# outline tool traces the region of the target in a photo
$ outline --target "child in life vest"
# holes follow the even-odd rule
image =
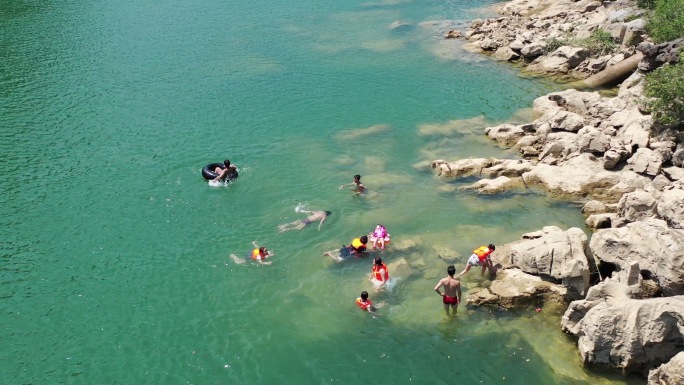
[[[373,249],[377,249],[379,243],[380,249],[384,249],[386,243],[389,243],[390,239],[386,229],[382,224],[378,224],[372,234],[370,234],[370,239],[373,243]]]
[[[266,264],[268,265],[272,263],[269,261],[265,261],[265,259],[273,256],[274,254],[265,247],[259,247],[253,240],[252,244],[254,245],[255,249],[252,250],[251,255],[251,259],[256,261],[261,264]]]
[[[376,257],[373,264],[372,271],[370,278],[370,280],[373,284],[376,289],[380,289],[387,284],[389,278],[389,274],[387,266],[383,263],[381,258]]]
[[[375,308],[373,307],[372,302],[368,297],[368,293],[367,291],[363,291],[360,296],[360,297],[356,299],[356,303],[362,310],[370,312],[374,312]]]
[[[250,258],[260,264],[266,265],[270,265],[272,263],[269,261],[265,261],[265,259],[273,256],[274,254],[273,252],[268,250],[267,248],[258,246],[255,242],[252,242],[255,248],[250,252]],[[247,258],[241,258],[234,254],[231,254],[230,257],[236,264],[243,264],[247,262]]]

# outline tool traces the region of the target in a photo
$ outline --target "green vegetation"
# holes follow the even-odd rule
[[[592,52],[592,54],[599,55],[603,55],[614,52],[618,46],[614,41],[610,33],[601,29],[595,29],[588,38],[582,39],[557,39],[555,38],[548,41],[546,51],[551,53],[560,47],[565,45],[585,48]]]
[[[636,0],[636,4],[639,8],[646,9],[653,9],[655,6],[655,1],[657,0]]]
[[[647,30],[651,38],[657,43],[665,42],[677,39],[684,36],[684,0],[642,0],[641,3],[653,3],[652,12],[649,18],[649,22],[647,26]]]
[[[653,98],[647,103],[656,122],[668,126],[674,126],[681,129],[684,128],[684,60],[674,65],[668,64],[646,75],[645,92],[646,96]]]

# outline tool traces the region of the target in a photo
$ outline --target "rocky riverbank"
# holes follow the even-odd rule
[[[676,384],[683,377],[681,361],[684,348],[684,135],[678,131],[658,128],[643,107],[644,73],[678,59],[680,41],[658,45],[652,44],[645,33],[643,14],[631,1],[577,1],[515,0],[499,8],[500,17],[473,21],[469,31],[448,31],[447,38],[467,38],[472,49],[492,54],[497,59],[523,62],[527,71],[571,79],[588,79],[591,86],[623,80],[616,97],[606,97],[594,91],[565,90],[537,98],[533,106],[535,120],[522,125],[505,124],[484,129],[487,136],[501,145],[519,151],[519,159],[487,159],[434,160],[431,167],[439,178],[481,177],[478,181],[461,188],[487,195],[518,189],[536,189],[564,198],[583,201],[587,226],[594,231],[588,238],[582,229],[549,227],[523,235],[519,241],[497,247],[493,260],[501,267],[490,287],[468,292],[468,305],[497,304],[503,307],[518,307],[540,299],[570,302],[561,322],[563,330],[577,337],[583,363],[649,375],[649,384]],[[579,46],[598,31],[610,34],[615,45],[610,52]]]

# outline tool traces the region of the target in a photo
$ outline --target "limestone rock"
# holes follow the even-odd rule
[[[520,54],[515,51],[510,47],[499,47],[494,54],[494,57],[499,60],[506,61],[512,61],[516,60],[520,58]]]
[[[473,306],[488,305],[497,305],[504,308],[509,309],[517,308],[529,305],[536,305],[541,302],[555,301],[556,302],[564,302],[567,291],[566,289],[557,285],[544,281],[539,277],[527,274],[517,269],[507,269],[497,273],[496,279],[492,281],[489,288],[478,288],[469,291],[466,296],[466,303]]]
[[[671,228],[678,229],[684,229],[684,190],[680,189],[672,189],[663,191],[660,195],[660,198],[657,203],[657,212],[661,218],[665,220]]]
[[[573,329],[579,338],[578,345],[582,361],[586,364],[604,367],[619,368],[627,372],[637,372],[643,374],[669,360],[681,351],[684,331],[684,296],[644,299],[643,300],[626,298],[610,303],[604,302],[592,307]]]
[[[627,270],[632,261],[638,261],[644,276],[653,280],[658,284],[664,295],[679,295],[684,294],[684,230],[668,228],[665,221],[652,220],[630,223],[623,227],[598,230],[592,236],[590,242],[590,249],[599,264],[611,264],[619,271]]]
[[[498,126],[485,128],[486,135],[497,142],[500,145],[509,147],[515,144],[521,138],[525,135],[525,131],[522,128],[522,126],[517,126],[509,124],[503,124]]]
[[[620,216],[631,222],[647,220],[653,217],[657,216],[656,199],[649,193],[643,190],[637,190],[626,194],[624,194],[618,203],[618,208]]]
[[[500,254],[508,254],[508,263],[519,268],[526,273],[548,277],[553,279],[583,296],[589,286],[589,264],[584,250],[587,245],[587,235],[578,228],[570,228],[566,232],[555,226],[547,226],[542,229],[538,237],[532,237],[524,235],[522,240],[507,244],[501,251],[497,250]]]
[[[648,148],[639,148],[633,156],[627,161],[630,166],[630,169],[638,173],[654,176],[660,173],[664,160],[661,152],[652,150]]]
[[[668,362],[655,369],[650,371],[648,377],[648,385],[679,385],[684,384],[684,350],[676,355]]]

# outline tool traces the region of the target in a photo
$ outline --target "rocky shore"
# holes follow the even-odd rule
[[[461,188],[481,194],[493,194],[516,189],[533,189],[584,203],[583,210],[591,235],[578,228],[562,229],[552,226],[522,236],[519,241],[499,246],[492,257],[500,268],[490,287],[470,291],[466,296],[469,306],[492,304],[508,308],[524,306],[539,300],[562,302],[569,304],[561,321],[562,330],[577,337],[580,356],[585,364],[644,374],[651,384],[684,384],[684,195],[684,133],[657,127],[643,105],[644,73],[678,59],[680,41],[656,45],[646,36],[644,13],[630,1],[515,0],[501,6],[499,17],[473,21],[468,31],[447,31],[446,38],[467,38],[469,48],[491,55],[495,59],[522,62],[526,71],[569,79],[584,79],[583,85],[606,85],[621,81],[617,96],[606,97],[594,91],[570,89],[539,97],[533,102],[534,121],[522,125],[506,124],[484,129],[487,136],[500,145],[520,152],[517,159],[489,159],[433,160],[432,169],[439,178],[480,177],[478,181]],[[582,47],[578,43],[598,34],[609,35],[616,44],[610,52]]]

